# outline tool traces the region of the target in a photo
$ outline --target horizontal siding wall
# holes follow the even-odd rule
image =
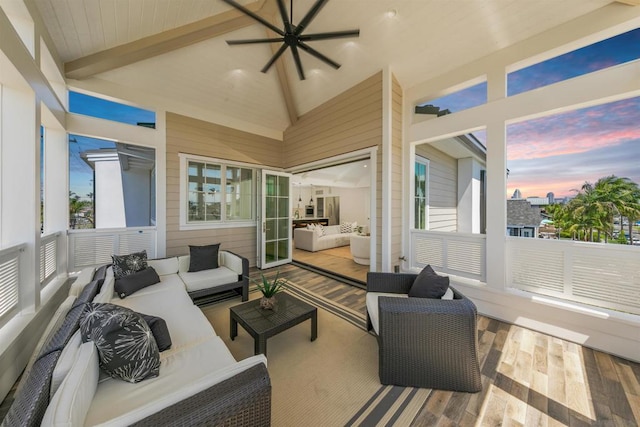
[[[429,167],[429,190],[428,194],[429,202],[429,229],[435,231],[457,231],[457,160],[428,144],[416,145],[416,155],[419,155],[430,160]]]
[[[366,148],[380,146],[382,137],[382,73],[378,73],[300,117],[296,124],[287,129],[284,134],[284,167],[292,167]]]
[[[300,117],[296,123],[284,132],[284,154],[286,167],[292,167],[371,147],[378,147],[378,158],[371,160],[377,162],[377,195],[376,199],[377,235],[381,237],[382,212],[381,208],[382,174],[382,110],[383,106],[382,93],[382,72],[379,72],[350,89]],[[376,270],[380,271],[381,253],[381,238],[377,239],[377,263]]]
[[[252,266],[256,264],[256,227],[251,227],[179,231],[180,170],[179,153],[185,153],[231,161],[243,162],[253,164],[258,168],[267,167],[282,168],[282,152],[283,142],[207,122],[167,112],[166,126],[167,130],[167,256],[179,255],[188,253],[188,246],[221,243],[221,249],[230,250],[248,258]]]

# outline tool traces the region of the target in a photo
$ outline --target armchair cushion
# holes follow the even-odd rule
[[[430,298],[441,298],[446,292],[449,287],[449,277],[445,276],[440,276],[432,269],[430,265],[427,265],[416,278],[408,293],[409,297]]]

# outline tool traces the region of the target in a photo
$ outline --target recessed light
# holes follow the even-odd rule
[[[389,18],[393,18],[397,16],[397,9],[389,9],[386,13],[386,17]]]

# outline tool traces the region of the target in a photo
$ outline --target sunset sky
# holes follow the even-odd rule
[[[614,175],[628,178],[640,184],[640,97],[621,101],[509,125],[507,129],[507,152],[509,173],[506,192],[508,198],[519,188],[524,197],[543,196],[552,191],[557,198],[573,195],[586,181],[593,183],[603,176]],[[618,36],[509,74],[508,79],[508,92],[509,96],[608,67],[640,58],[640,28]],[[486,82],[467,90],[428,102],[454,112],[486,103]],[[473,133],[483,142],[486,138],[483,132]]]

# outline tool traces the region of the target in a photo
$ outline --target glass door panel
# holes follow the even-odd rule
[[[264,269],[291,262],[291,203],[290,199],[291,189],[291,175],[285,173],[270,171],[262,171],[262,221],[261,234],[259,238],[262,243],[260,247],[261,252],[260,261],[260,268]]]

